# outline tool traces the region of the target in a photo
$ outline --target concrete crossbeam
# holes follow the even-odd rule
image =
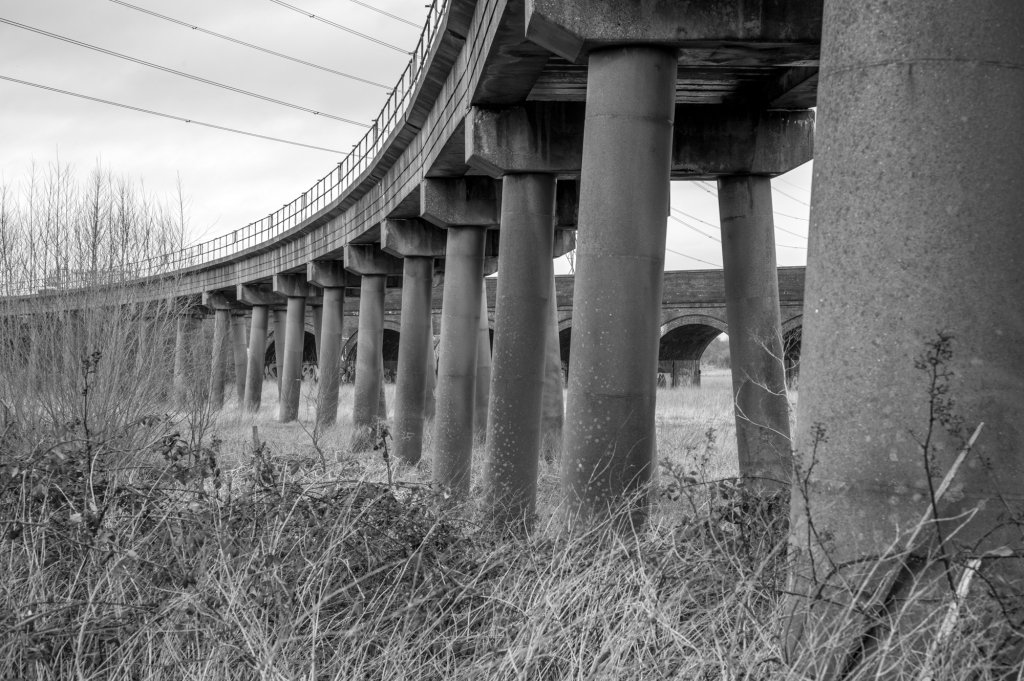
[[[312,296],[313,294],[304,274],[274,274],[273,279],[272,288],[275,293],[291,298],[306,298]]]
[[[361,275],[379,276],[402,275],[403,271],[401,260],[381,250],[378,244],[350,244],[345,247],[344,256],[344,267],[350,272]]]
[[[257,284],[238,284],[236,287],[236,296],[238,301],[246,305],[255,306],[282,306],[286,304],[287,300],[285,296],[276,293],[266,286]]]
[[[384,252],[397,257],[420,257],[443,258],[445,253],[446,233],[442,230],[420,219],[386,219],[382,225],[381,238],[381,247]]]
[[[493,109],[473,106],[466,119],[465,128],[466,164],[495,177],[511,172],[549,173],[553,174],[566,173],[578,174],[581,165],[585,106],[583,102],[530,102],[521,106]]]
[[[787,172],[812,159],[814,144],[814,112],[809,110],[795,111],[754,111],[721,107],[691,106],[676,106],[672,151],[672,177],[678,179],[707,179],[725,175],[777,175]]]
[[[431,223],[443,228],[455,226],[478,227],[498,227],[500,220],[501,185],[490,177],[467,176],[458,178],[444,179],[426,179],[420,184],[421,217]]]
[[[624,2],[617,0],[527,0],[525,4],[526,36],[529,40],[572,62],[576,62],[591,50],[616,44],[653,45],[681,48],[713,42],[729,42],[733,50],[746,43],[774,43],[774,48],[790,57],[803,54],[816,56],[821,33],[822,0],[706,0],[700,3],[682,2]]]
[[[322,288],[335,288],[358,287],[359,283],[358,275],[345,269],[344,261],[334,260],[315,260],[307,263],[306,277],[308,282]]]

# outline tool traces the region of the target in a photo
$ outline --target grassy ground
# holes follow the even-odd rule
[[[266,385],[263,412],[256,418],[239,416],[232,401],[216,416],[196,408],[166,419],[151,413],[107,429],[92,415],[92,428],[7,419],[0,466],[0,679],[813,679],[814,650],[785,665],[776,628],[785,587],[785,542],[788,520],[780,497],[750,495],[719,479],[736,473],[728,376],[707,376],[703,389],[659,390],[658,449],[664,462],[649,526],[628,536],[597,528],[568,535],[557,521],[557,466],[542,464],[539,529],[528,538],[497,537],[479,526],[473,508],[455,509],[429,481],[429,456],[417,466],[388,469],[380,452],[349,453],[351,386],[343,389],[340,423],[322,433],[312,432],[312,399],[305,399],[299,424],[276,423],[276,386]],[[962,626],[948,644],[916,659],[894,642],[882,644],[878,664],[849,678],[995,678],[990,630]]]

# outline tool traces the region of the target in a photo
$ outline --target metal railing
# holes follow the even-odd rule
[[[296,227],[338,199],[371,164],[410,107],[413,93],[422,81],[430,52],[446,14],[450,0],[432,0],[425,23],[411,58],[385,103],[365,134],[339,164],[304,193],[278,210],[241,228],[207,241],[191,245],[175,252],[156,255],[125,265],[119,274],[133,280],[163,274],[212,262],[266,242]],[[26,295],[54,290],[45,276],[30,281],[12,282],[3,287],[5,295]],[[102,273],[89,272],[77,277],[73,273],[60,279],[60,287],[70,289],[92,286],[105,277]]]

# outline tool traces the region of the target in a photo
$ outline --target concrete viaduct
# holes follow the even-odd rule
[[[671,375],[672,385],[699,385],[700,358],[711,341],[728,328],[723,276],[720,270],[666,271],[664,276],[659,353],[659,372]],[[802,324],[804,267],[786,267],[778,271],[783,343],[788,368],[793,368],[798,363]],[[401,325],[401,282],[392,282],[385,294],[382,351],[385,374],[397,375]],[[572,275],[559,275],[555,277],[559,352],[563,370],[569,367],[574,286]],[[346,298],[342,326],[342,361],[353,367],[358,341],[358,289],[350,289]],[[307,367],[318,363],[322,319],[321,298],[310,299],[305,321],[303,364]],[[435,277],[431,302],[431,327],[435,345],[440,341],[443,285],[441,277]],[[278,334],[271,325],[266,339],[265,362],[267,369],[276,374]],[[488,330],[492,346],[495,315],[496,279],[487,277],[485,293],[488,304]],[[247,345],[239,342],[231,350],[242,357],[247,356]]]
[[[533,513],[542,416],[558,342],[552,260],[577,233],[571,347],[562,461],[566,516],[573,520],[601,520],[624,508],[634,523],[645,518],[644,488],[654,473],[655,378],[662,327],[663,267],[670,180],[715,179],[721,208],[726,316],[730,332],[740,471],[753,487],[785,487],[797,462],[793,499],[792,614],[786,632],[791,645],[819,645],[823,670],[835,663],[829,618],[865,591],[843,586],[860,582],[863,556],[884,554],[920,518],[930,498],[923,458],[945,470],[963,440],[959,430],[933,422],[923,353],[938,330],[953,337],[951,392],[964,429],[986,422],[971,456],[986,463],[960,469],[956,494],[937,508],[944,517],[958,517],[956,542],[978,556],[1010,546],[1012,557],[992,562],[1000,584],[1021,584],[1020,532],[1001,515],[1019,513],[1024,479],[1024,345],[1024,229],[1024,3],[1013,1],[891,3],[838,0],[710,0],[701,3],[603,0],[435,0],[414,57],[371,130],[344,162],[286,207],[224,238],[139,265],[156,296],[203,296],[216,313],[216,343],[226,342],[232,309],[252,308],[250,357],[262,361],[269,307],[285,305],[281,420],[296,418],[305,307],[314,290],[322,291],[320,422],[335,419],[345,287],[360,288],[354,424],[369,432],[378,421],[386,278],[403,277],[394,432],[399,457],[410,462],[420,458],[431,346],[431,286],[437,266],[445,269],[433,430],[433,479],[459,496],[468,493],[474,429],[486,421],[486,509],[495,522],[521,527]],[[798,430],[790,439],[769,179],[810,159],[815,154]],[[497,256],[493,355],[481,350],[482,280]],[[914,435],[936,427],[935,449],[924,453]]]

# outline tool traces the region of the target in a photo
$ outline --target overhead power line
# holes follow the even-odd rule
[[[405,54],[410,54],[409,50],[403,48],[394,44],[383,41],[374,37],[321,17],[295,6],[279,0],[269,0],[274,3],[289,9],[315,20],[370,41]]]
[[[784,191],[780,188],[776,186],[772,186],[772,190],[792,200],[805,206],[809,206],[809,203],[788,193]]]
[[[416,28],[420,28],[420,25],[414,22],[394,14],[385,11],[359,0],[350,0],[355,4],[362,6],[370,10],[411,26]]]
[[[209,123],[156,111],[87,95],[10,77],[0,74],[0,79],[74,97],[148,114],[164,118],[214,129],[305,148],[339,154],[345,154],[340,150],[332,149],[288,140]]]
[[[711,262],[674,250],[670,248],[666,247],[666,251],[685,258],[720,269],[724,266]]]
[[[339,71],[278,52],[188,23],[120,0],[109,0],[123,6],[172,23],[221,39],[297,63],[380,88],[387,90],[392,89],[389,85]]]
[[[670,218],[696,232],[701,235],[713,240],[719,243],[721,243],[720,239],[701,230],[688,222],[677,217],[673,215],[669,215]]]
[[[0,22],[9,25],[20,28],[42,35],[132,62],[203,83],[269,102],[358,126],[369,128],[368,124],[322,112],[228,85],[166,67],[63,36],[0,17]]]

